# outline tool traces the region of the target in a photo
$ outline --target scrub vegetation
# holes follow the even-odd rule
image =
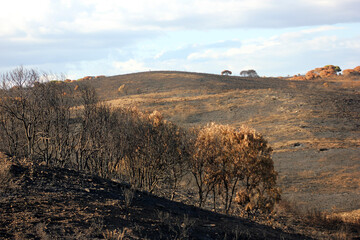
[[[220,109],[230,103],[229,109],[234,109],[232,94],[239,93],[243,99],[254,97],[251,101],[257,106],[252,111],[259,111],[264,108],[252,91],[268,91],[273,84],[285,83],[295,89],[304,87],[306,83],[297,82],[293,85],[285,80],[271,79],[261,87],[254,76],[249,79],[239,78],[250,93],[231,88],[238,85],[237,78],[226,76],[220,82],[212,75],[187,74],[188,84],[194,84],[193,80],[210,79],[205,89],[197,91],[183,90],[183,83],[171,78],[180,73],[151,73],[160,78],[158,82],[142,83],[138,86],[135,80],[119,81],[113,78],[85,78],[80,81],[49,81],[50,76],[31,69],[20,67],[1,75],[2,85],[0,92],[0,149],[3,153],[0,176],[4,222],[1,231],[10,239],[19,233],[5,223],[11,221],[7,217],[13,207],[4,202],[15,190],[35,186],[28,195],[36,198],[36,191],[45,191],[47,195],[59,199],[64,197],[50,193],[71,189],[69,179],[78,185],[76,191],[69,190],[69,194],[81,199],[86,197],[75,192],[96,193],[91,204],[101,206],[101,213],[95,210],[90,212],[80,211],[83,215],[100,214],[101,218],[82,224],[77,233],[79,237],[116,239],[141,237],[154,239],[159,236],[148,228],[154,224],[161,230],[160,239],[199,239],[204,226],[216,224],[226,215],[243,217],[283,229],[275,233],[263,226],[263,237],[252,228],[247,232],[234,222],[244,220],[229,220],[232,230],[213,228],[209,233],[213,239],[275,238],[280,235],[298,233],[319,237],[318,232],[327,229],[325,237],[334,236],[334,232],[342,228],[342,236],[356,236],[357,220],[348,225],[339,217],[328,218],[324,213],[312,212],[306,215],[310,225],[316,222],[320,230],[313,234],[296,229],[286,230],[292,220],[278,221],[290,212],[300,220],[304,214],[294,205],[281,200],[282,188],[288,193],[291,186],[284,184],[285,179],[277,171],[273,156],[274,150],[263,134],[248,126],[225,123],[209,123],[212,117],[201,116],[194,106],[205,101],[211,103],[214,96],[218,98],[215,102]],[[156,200],[156,196],[178,201],[225,215],[207,215],[215,221],[204,222],[205,215],[194,215],[190,207],[179,213],[169,200]],[[40,221],[32,221],[30,216],[27,221],[37,224],[36,233],[29,231],[28,236],[65,237],[75,232],[70,228],[63,233],[53,229],[55,236],[47,228],[54,225]],[[104,214],[108,208],[119,213],[123,220],[117,219],[116,228],[108,228],[113,223]],[[277,153],[282,154],[290,139],[273,140],[277,137],[271,137]],[[163,90],[169,79],[179,82],[173,86],[171,100]],[[140,208],[145,212],[151,202],[153,207],[147,220],[141,223]],[[53,190],[44,190],[42,183],[48,181],[55,185]],[[157,102],[151,102],[151,88],[157,89]],[[351,125],[356,112],[350,111],[346,117]],[[269,96],[269,101],[273,104],[281,100],[275,96]],[[304,171],[301,176],[305,178],[312,176],[312,172]],[[288,239],[305,238],[304,236],[288,235]],[[172,113],[169,107],[161,114],[167,104],[175,107]],[[291,148],[301,147],[302,143],[295,142]],[[178,108],[179,104],[186,105],[186,111]],[[78,204],[72,197],[67,204]],[[176,112],[189,114],[185,119]],[[246,111],[244,117],[252,116],[251,111]],[[136,101],[142,101],[143,105],[134,106]],[[120,190],[113,189],[110,184],[115,184]],[[130,223],[135,221],[139,225],[131,227]],[[290,131],[278,135],[291,133],[294,129],[286,128]],[[36,199],[28,202],[36,206]],[[90,226],[91,232],[82,231]],[[114,90],[106,92],[106,86]],[[200,125],[203,118],[208,122]],[[330,221],[332,228],[325,227]],[[264,121],[273,121],[267,116]],[[328,151],[323,146],[319,151]],[[98,82],[104,87],[99,90]],[[131,214],[139,214],[135,219]],[[208,112],[214,111],[207,106]],[[252,122],[257,126],[255,117]],[[276,111],[272,107],[268,111]],[[247,102],[242,107],[247,108]],[[220,89],[223,93],[216,93]],[[71,216],[62,216],[67,219]]]

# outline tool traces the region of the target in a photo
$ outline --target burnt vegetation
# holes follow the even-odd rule
[[[22,157],[32,160],[35,164],[44,163],[51,166],[64,167],[87,172],[106,178],[115,178],[130,183],[134,188],[161,194],[167,193],[167,197],[173,199],[180,184],[185,176],[193,175],[198,187],[198,205],[203,206],[211,192],[214,210],[218,209],[217,199],[222,202],[222,210],[229,212],[236,197],[237,206],[249,210],[271,210],[280,195],[275,188],[277,174],[274,170],[270,154],[271,150],[262,136],[249,129],[235,129],[228,126],[211,124],[205,127],[189,131],[163,119],[161,113],[156,111],[149,114],[133,109],[118,108],[114,109],[99,101],[94,90],[86,85],[78,85],[74,88],[61,82],[43,81],[48,76],[21,67],[2,75],[2,84],[0,108],[1,114],[1,150],[11,156]]]
[[[262,135],[247,127],[235,128],[227,125],[211,124],[191,129],[186,129],[164,119],[160,112],[144,113],[135,108],[114,108],[100,101],[94,89],[82,82],[68,84],[61,81],[49,81],[49,75],[20,67],[14,70],[1,75],[0,104],[0,150],[17,161],[24,158],[33,165],[53,169],[71,169],[81,173],[86,173],[110,180],[121,182],[124,206],[129,208],[134,198],[142,191],[175,200],[178,195],[186,196],[185,202],[222,213],[244,216],[256,216],[260,214],[269,214],[280,199],[281,191],[276,185],[277,176],[271,156],[272,149]],[[189,232],[194,224],[183,215],[178,225],[168,225],[170,216],[158,211],[157,215],[161,222],[161,226],[171,239],[191,238]],[[127,229],[95,235],[91,233],[88,237],[113,238],[122,239]],[[10,181],[9,171],[0,174],[3,189],[9,188]],[[245,233],[230,232],[233,239],[238,235],[245,239]],[[23,168],[18,164],[19,168],[14,172],[29,171],[27,167]],[[222,239],[227,233],[214,238]],[[160,209],[169,202],[160,204]],[[85,188],[86,192],[90,192],[89,188]],[[149,233],[151,237],[157,234]]]

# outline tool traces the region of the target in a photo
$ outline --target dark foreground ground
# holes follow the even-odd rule
[[[7,239],[310,239],[299,234],[292,234],[244,219],[226,216],[157,197],[143,192],[130,190],[126,185],[71,170],[59,168],[51,168],[44,166],[34,166],[29,163],[16,163],[3,155],[1,161],[0,228],[0,239]]]

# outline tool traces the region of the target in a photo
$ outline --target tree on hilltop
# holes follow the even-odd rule
[[[240,72],[240,76],[245,77],[259,77],[256,71],[252,69],[248,70],[244,70]]]
[[[233,73],[229,70],[223,70],[221,73],[221,75],[230,75]]]

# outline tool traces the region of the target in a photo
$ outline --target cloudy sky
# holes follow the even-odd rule
[[[329,64],[339,65],[343,69],[360,65],[360,0],[182,0],[9,0],[0,0],[0,71],[4,72],[20,65],[54,73],[63,73],[74,79],[89,75],[115,75],[134,72],[154,70],[171,70],[216,73],[228,68],[237,76],[241,70],[254,69],[262,76],[283,76],[304,73],[310,69]]]

